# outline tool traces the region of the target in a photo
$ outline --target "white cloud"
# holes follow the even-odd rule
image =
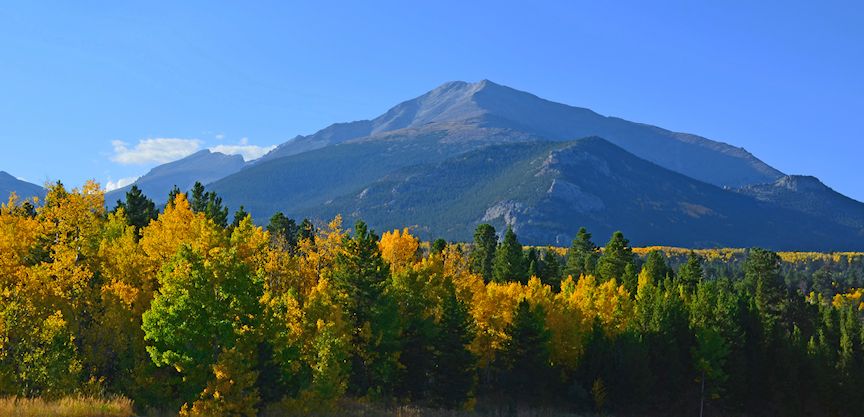
[[[134,164],[165,163],[177,160],[187,156],[199,150],[202,141],[195,139],[168,138],[147,138],[139,141],[134,147],[130,148],[128,143],[118,140],[112,141],[112,145],[114,149],[114,154],[111,158],[112,161],[122,164]]]
[[[237,145],[220,145],[210,148],[211,151],[231,155],[242,155],[245,161],[250,161],[261,157],[277,147],[274,145],[265,147],[254,145],[248,145],[248,138],[243,137]]]
[[[124,187],[131,184],[135,182],[139,177],[128,177],[122,178],[117,180],[116,182],[109,179],[105,185],[105,190],[110,191]]]

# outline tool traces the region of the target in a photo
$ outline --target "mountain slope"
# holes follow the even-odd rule
[[[365,219],[380,231],[413,224],[423,238],[443,237],[456,240],[470,240],[473,229],[480,222],[492,222],[499,230],[511,224],[525,243],[567,245],[580,226],[587,226],[598,236],[607,236],[619,228],[637,245],[665,244],[688,247],[725,247],[764,246],[776,249],[862,249],[864,243],[853,229],[822,219],[772,205],[686,177],[641,159],[602,139],[590,138],[571,142],[533,142],[493,146],[457,156],[439,163],[410,167],[389,175],[351,194],[330,201],[322,207],[297,214],[327,218],[338,213]]]
[[[312,135],[297,137],[281,145],[259,160],[264,162],[347,141],[373,140],[393,132],[404,131],[403,135],[409,135],[413,132],[426,133],[433,131],[459,130],[462,137],[470,137],[477,146],[500,142],[511,142],[519,139],[489,140],[484,142],[484,128],[511,132],[514,136],[540,137],[550,140],[566,141],[589,136],[600,136],[636,155],[664,167],[703,181],[722,186],[738,186],[771,182],[783,175],[742,149],[693,135],[678,133],[652,126],[600,115],[590,110],[548,101],[530,94],[484,80],[477,83],[449,82],[417,98],[401,103],[375,119],[332,125]]]
[[[175,185],[184,190],[190,189],[197,180],[205,184],[225,177],[241,170],[246,165],[241,155],[227,155],[207,150],[203,150],[179,160],[161,165],[154,168],[134,182],[142,191],[146,195],[158,204],[164,204],[170,191]],[[125,194],[132,187],[129,185],[106,193],[105,201],[109,206],[114,204],[117,200],[125,198]]]
[[[3,203],[5,203],[12,192],[15,192],[17,196],[21,199],[36,197],[43,198],[45,195],[45,189],[37,185],[24,181],[18,179],[5,171],[0,171],[0,198]]]
[[[737,190],[743,194],[751,196],[760,201],[771,203],[778,206],[816,216],[828,217],[836,223],[859,229],[864,237],[864,203],[855,200],[839,193],[824,184],[816,178],[811,176],[791,175],[783,177],[772,183],[746,186]]]

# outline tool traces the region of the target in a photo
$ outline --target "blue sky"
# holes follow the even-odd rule
[[[697,134],[743,147],[784,172],[815,175],[839,191],[864,201],[864,182],[860,170],[864,146],[861,125],[864,96],[864,10],[858,1],[584,2],[554,2],[374,2],[234,2],[58,2],[6,1],[0,6],[0,169],[36,183],[55,178],[76,186],[91,177],[104,184],[141,175],[160,162],[196,149],[213,148],[254,156],[298,134],[309,134],[331,123],[374,117],[401,100],[412,98],[448,80],[474,81],[486,78],[560,102],[590,108],[601,113]]]

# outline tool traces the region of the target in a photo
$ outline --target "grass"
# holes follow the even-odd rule
[[[46,400],[39,398],[31,398],[9,397],[0,399],[0,416],[7,417],[130,417],[134,415],[132,401],[122,397],[110,398],[78,397],[69,397],[56,400]]]

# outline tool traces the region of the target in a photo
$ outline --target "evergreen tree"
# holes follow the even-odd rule
[[[516,407],[540,403],[546,395],[550,380],[552,376],[550,362],[550,344],[551,336],[545,324],[545,313],[541,306],[532,307],[527,300],[522,300],[518,306],[512,322],[506,330],[509,337],[503,349],[498,367],[501,373],[501,383],[505,397],[514,401]]]
[[[744,283],[754,298],[755,304],[767,330],[779,321],[786,292],[786,286],[780,274],[780,258],[776,253],[760,248],[754,248],[749,251],[744,267],[745,279]]]
[[[270,219],[266,228],[271,236],[271,241],[274,246],[293,253],[295,250],[298,242],[298,238],[301,234],[301,230],[293,219],[287,217],[281,212],[276,212]]]
[[[176,199],[179,194],[181,194],[181,191],[177,185],[174,185],[170,191],[168,197],[167,206],[173,206]]]
[[[449,277],[444,284],[445,293],[441,307],[441,316],[438,326],[438,332],[435,344],[436,351],[433,370],[430,381],[434,405],[452,409],[461,407],[471,397],[476,381],[475,359],[469,348],[474,335],[473,319],[470,314],[468,306],[457,298],[455,287]]]
[[[479,224],[475,230],[474,237],[474,246],[471,254],[472,270],[482,276],[485,282],[493,281],[493,262],[495,255],[497,244],[497,236],[494,227],[489,224]]]
[[[159,216],[154,202],[144,195],[137,185],[133,184],[129,191],[126,192],[125,198],[125,202],[118,200],[116,208],[122,208],[126,214],[127,224],[134,226],[136,230],[142,229]]]
[[[191,197],[190,206],[192,210],[197,213],[204,213],[207,218],[211,220],[216,224],[223,228],[228,226],[228,208],[223,206],[221,198],[214,192],[207,192],[201,183],[196,181],[191,191]]]
[[[645,262],[642,268],[652,284],[656,285],[668,277],[672,275],[672,271],[666,262],[665,257],[661,251],[653,250],[646,256]]]
[[[530,278],[531,277],[541,277],[540,271],[542,270],[542,266],[537,250],[531,246],[527,252],[525,256],[525,263],[527,267],[527,271],[526,276]]]
[[[246,212],[244,206],[241,205],[239,209],[235,211],[231,225],[231,229],[238,227],[240,224],[249,214],[250,213]]]
[[[315,228],[312,222],[308,219],[304,218],[301,222],[298,228],[298,240],[309,240],[314,241],[315,237]]]
[[[198,213],[206,211],[207,205],[209,199],[204,186],[200,181],[196,181],[191,190],[191,195],[190,206],[193,212],[197,212]]]
[[[607,281],[611,279],[616,279],[621,283],[625,278],[625,272],[627,272],[627,265],[634,263],[634,257],[629,242],[620,231],[616,231],[611,238],[605,247],[601,256],[597,264],[597,273],[603,281]]]
[[[438,238],[431,245],[431,253],[436,254],[442,253],[446,248],[447,244],[447,243],[444,239]]]
[[[677,276],[679,282],[685,289],[689,293],[693,293],[696,289],[697,285],[703,280],[704,274],[701,257],[691,250],[686,263],[680,266]]]
[[[522,245],[519,243],[516,235],[510,227],[508,227],[503,240],[496,250],[493,262],[493,276],[495,281],[500,282],[517,281],[527,283],[527,269],[525,263],[525,258]]]
[[[589,275],[594,274],[596,265],[598,248],[591,240],[592,235],[585,228],[581,226],[568,251],[566,264],[564,270],[564,275],[569,275],[576,279],[583,275]]]
[[[543,251],[541,279],[543,283],[551,286],[553,290],[557,291],[560,287],[561,279],[561,265],[557,254],[550,250]]]
[[[379,238],[364,222],[358,221],[355,225],[353,236],[346,236],[343,242],[343,249],[336,258],[333,275],[334,285],[347,296],[343,299],[344,309],[353,329],[353,345],[351,375],[349,379],[349,391],[355,394],[364,395],[371,393],[383,395],[391,391],[398,365],[397,359],[398,313],[395,302],[386,292],[389,275],[389,267],[386,261],[382,258],[378,243]]]

